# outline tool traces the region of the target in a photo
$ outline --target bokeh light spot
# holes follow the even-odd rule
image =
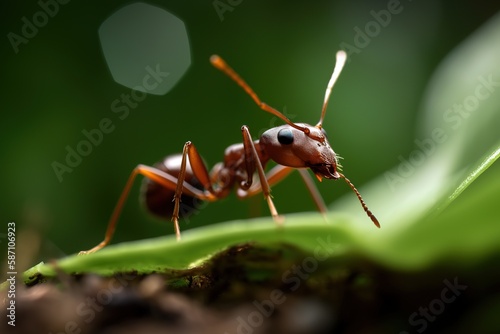
[[[118,83],[135,90],[157,95],[163,95],[170,91],[179,81],[188,69],[191,63],[189,40],[185,26],[182,20],[165,10],[151,5],[139,2],[128,5],[118,10],[102,23],[99,29],[99,36],[103,53],[113,78]]]

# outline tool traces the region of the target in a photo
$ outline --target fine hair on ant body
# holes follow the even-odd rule
[[[303,123],[294,123],[279,111],[264,103],[243,79],[216,54],[209,59],[212,65],[227,75],[245,91],[261,109],[283,120],[286,124],[266,130],[258,140],[253,141],[247,125],[241,127],[243,142],[229,146],[225,151],[223,161],[216,164],[209,172],[194,144],[189,141],[185,143],[182,153],[166,157],[163,161],[152,166],[139,164],[131,173],[109,221],[104,240],[93,248],[80,254],[93,253],[109,244],[114,233],[118,219],[136,176],[140,174],[145,177],[143,188],[142,197],[149,211],[164,218],[170,216],[173,221],[177,240],[181,238],[178,220],[181,201],[189,208],[195,200],[212,202],[224,198],[234,189],[238,198],[242,199],[250,197],[262,192],[273,218],[278,224],[282,224],[283,218],[278,214],[270,194],[271,187],[289,175],[291,171],[298,169],[302,178],[318,209],[324,215],[327,211],[326,206],[307,170],[311,169],[318,180],[343,178],[356,195],[363,209],[376,226],[380,227],[379,222],[366,205],[357,189],[339,170],[338,156],[331,148],[322,125],[332,88],[345,64],[347,56],[344,51],[337,51],[334,70],[326,89],[320,120],[315,126]],[[265,174],[264,168],[270,160],[278,164]],[[259,182],[253,183],[253,176],[257,174]]]

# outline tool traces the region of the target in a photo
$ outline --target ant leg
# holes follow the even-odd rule
[[[272,200],[270,187],[267,181],[265,173],[254,143],[252,139],[247,126],[242,126],[243,142],[247,176],[247,181],[239,185],[243,190],[247,190],[251,187],[253,174],[257,168],[258,174],[262,191],[267,202],[272,216],[276,223],[281,224],[283,219],[279,216]]]
[[[305,169],[298,169],[299,172],[312,198],[316,205],[318,210],[323,216],[326,220],[326,214],[328,210],[327,209],[324,201],[308,171]]]
[[[202,159],[194,145],[189,141],[185,143],[183,150],[181,164],[174,196],[174,208],[172,216],[172,220],[175,227],[177,240],[180,240],[180,231],[178,222],[181,197],[183,190],[183,185],[185,177],[186,165],[186,158],[189,157],[189,161],[194,175],[200,182],[204,188],[209,193],[212,200],[216,198],[210,179],[209,173]]]
[[[276,184],[285,178],[294,170],[293,168],[281,165],[275,165],[271,170],[266,173],[265,177],[270,187]],[[237,190],[237,196],[242,199],[254,196],[261,192],[262,188],[260,183],[255,183],[247,190],[241,188]]]
[[[89,250],[80,252],[79,255],[94,253],[109,244],[115,231],[118,220],[136,176],[140,174],[165,187],[172,190],[176,189],[179,180],[173,176],[153,167],[147,166],[141,164],[134,168],[130,175],[124,188],[114,209],[108,224],[104,240],[96,246]],[[215,199],[211,195],[203,192],[187,183],[181,183],[183,191],[189,195],[204,200],[212,201]]]
[[[310,175],[306,169],[298,169],[301,176],[318,210],[326,217],[327,209],[322,197]],[[269,186],[272,186],[283,180],[285,178],[295,169],[293,168],[281,165],[276,165],[266,174],[266,178]],[[261,191],[260,184],[254,184],[247,192],[242,189],[238,189],[238,196],[241,198],[250,197],[255,195]]]

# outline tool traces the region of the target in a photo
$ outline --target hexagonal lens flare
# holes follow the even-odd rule
[[[183,21],[174,15],[161,8],[140,2],[128,5],[118,10],[102,23],[99,29],[99,36],[104,56],[114,80],[118,83],[132,89],[155,95],[163,95],[169,92],[180,80],[191,64],[190,48],[188,35]]]

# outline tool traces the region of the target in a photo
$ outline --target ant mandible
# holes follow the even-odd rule
[[[231,145],[225,150],[223,162],[217,163],[209,173],[195,146],[189,141],[185,143],[182,154],[169,156],[152,167],[140,164],[132,171],[110,218],[104,240],[93,248],[80,254],[93,253],[108,245],[114,233],[118,219],[136,176],[140,174],[146,177],[143,186],[142,198],[150,212],[163,217],[172,216],[177,239],[180,240],[179,217],[180,203],[191,203],[195,200],[212,202],[224,198],[235,188],[237,196],[242,199],[253,196],[262,192],[270,210],[272,217],[280,225],[283,220],[278,214],[270,194],[270,187],[285,178],[293,169],[298,169],[319,211],[325,214],[327,209],[315,185],[306,169],[310,168],[320,182],[322,178],[331,179],[344,179],[358,198],[364,210],[378,228],[380,226],[378,220],[367,207],[360,194],[353,184],[341,173],[337,155],[330,146],[322,125],[331,91],[347,59],[345,51],[337,51],[334,70],[326,90],[320,120],[315,126],[303,123],[293,123],[285,115],[263,102],[243,79],[216,54],[210,58],[212,65],[226,74],[241,87],[261,109],[283,120],[287,124],[266,130],[258,140],[252,140],[248,127],[242,126],[243,143]],[[270,159],[278,164],[266,174],[264,168]],[[257,172],[260,183],[253,183],[254,172]]]

